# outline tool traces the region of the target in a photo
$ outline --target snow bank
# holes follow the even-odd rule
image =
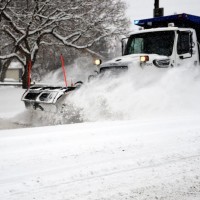
[[[21,120],[16,116],[20,113],[21,113],[25,112],[25,108],[23,102],[21,102],[21,97],[24,91],[23,89],[17,87],[7,86],[0,86],[0,129],[17,128],[22,127],[22,125],[18,124],[19,123],[17,122]]]
[[[0,86],[0,118],[8,118],[13,117],[18,113],[22,112],[24,109],[24,105],[22,101],[21,103],[21,99],[23,92],[26,91],[22,89],[17,87],[9,86]]]

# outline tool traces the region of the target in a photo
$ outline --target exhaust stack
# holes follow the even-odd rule
[[[159,0],[155,0],[153,13],[153,17],[159,17],[164,16],[164,8],[159,8]]]

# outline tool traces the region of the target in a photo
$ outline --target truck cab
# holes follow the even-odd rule
[[[165,68],[170,67],[179,66],[183,64],[186,65],[187,63],[193,65],[199,65],[199,55],[197,38],[195,30],[190,28],[166,27],[168,28],[156,28],[144,30],[135,33],[130,36],[124,52],[124,56],[131,55],[135,55],[139,54],[141,56],[147,57],[145,58],[141,57],[140,62],[149,66],[154,66],[160,68]]]
[[[126,67],[131,68],[139,67],[142,69],[146,69],[150,70],[155,69],[161,70],[179,66],[198,66],[199,64],[200,53],[199,50],[200,28],[200,17],[195,16],[186,14],[179,14],[181,15],[176,15],[140,20],[135,20],[135,24],[141,27],[142,30],[136,31],[127,38],[127,42],[126,45],[123,41],[122,50],[122,56],[106,62],[100,65],[100,72],[111,69],[117,69]]]

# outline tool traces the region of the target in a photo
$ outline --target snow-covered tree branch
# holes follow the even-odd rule
[[[22,63],[24,63],[24,70],[23,86],[26,87],[27,81],[27,64],[31,61],[33,65],[36,61],[38,52],[41,46],[47,44],[56,44],[61,43],[67,47],[71,47],[77,49],[87,49],[88,52],[95,52],[89,49],[92,45],[104,38],[110,37],[124,33],[128,27],[129,22],[124,15],[125,7],[124,3],[120,0],[88,0],[84,1],[64,0],[66,1],[58,0],[53,1],[47,0],[2,0],[0,3],[0,24],[2,33],[7,40],[12,40],[11,46],[12,48],[1,51],[0,60],[17,58]],[[1,45],[5,44],[1,41]]]

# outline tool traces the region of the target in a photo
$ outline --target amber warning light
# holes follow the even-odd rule
[[[140,56],[140,62],[145,62],[149,61],[149,56]]]

